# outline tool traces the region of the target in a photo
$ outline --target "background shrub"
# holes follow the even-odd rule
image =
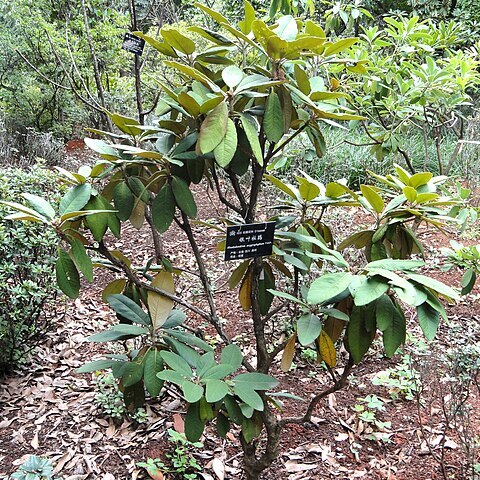
[[[54,234],[39,224],[9,221],[3,218],[7,213],[8,207],[0,206],[0,373],[7,371],[24,359],[26,353],[32,349],[40,335],[45,332],[49,324],[49,318],[46,308],[54,298],[56,291],[54,273],[54,267],[56,243]],[[28,171],[17,168],[0,169],[0,200],[21,201],[20,192],[28,192],[45,196],[53,201],[58,194],[53,193],[57,188],[55,175],[37,165]]]

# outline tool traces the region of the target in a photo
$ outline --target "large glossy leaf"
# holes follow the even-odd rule
[[[134,197],[128,185],[124,182],[119,182],[116,186],[113,191],[113,199],[115,207],[117,211],[117,217],[122,221],[127,221],[131,214],[134,204]]]
[[[51,220],[55,217],[55,211],[49,202],[38,196],[28,193],[22,193],[22,196],[29,202],[33,209],[41,215]]]
[[[347,335],[347,345],[349,352],[350,352],[355,363],[359,363],[367,352],[372,342],[375,335],[375,329],[369,332],[367,329],[365,316],[366,312],[365,307],[358,307],[354,306],[350,316],[350,322],[348,323],[346,335]]]
[[[440,313],[434,308],[425,302],[424,304],[417,306],[417,312],[419,324],[427,340],[433,340],[437,332],[440,321]]]
[[[80,286],[80,280],[77,268],[67,252],[62,249],[59,249],[58,256],[55,267],[57,283],[59,287],[68,297],[73,299],[78,297]]]
[[[222,78],[227,86],[231,89],[235,87],[241,82],[244,77],[244,74],[242,70],[236,66],[232,65],[233,66],[226,67],[222,72]]]
[[[226,135],[228,126],[228,107],[226,102],[222,102],[213,109],[207,116],[202,123],[198,140],[198,148],[200,153],[205,154],[213,151],[220,143]]]
[[[314,342],[318,337],[320,333],[322,328],[322,324],[319,318],[315,315],[311,313],[307,313],[299,318],[297,322],[297,335],[300,343],[305,346],[310,344]]]
[[[157,373],[163,370],[163,361],[161,356],[160,351],[155,348],[151,348],[147,353],[144,363],[144,380],[145,386],[151,397],[157,397],[159,394],[163,385],[163,381],[157,377]]]
[[[150,317],[148,315],[138,304],[128,297],[122,294],[114,294],[108,296],[107,300],[109,304],[114,310],[118,314],[132,322],[147,326],[151,325]]]
[[[261,397],[259,395],[252,387],[243,383],[235,384],[233,388],[235,394],[244,402],[248,405],[255,410],[260,411],[264,411],[264,404]]]
[[[389,328],[393,324],[393,319],[398,313],[397,309],[388,295],[383,295],[376,301],[376,322],[377,326],[380,331],[384,331]]]
[[[221,356],[221,363],[224,364],[230,365],[234,370],[239,369],[243,361],[243,356],[241,351],[239,347],[234,344],[230,344],[225,347],[222,351]]]
[[[122,372],[122,383],[125,388],[130,387],[138,383],[142,378],[143,374],[143,370],[144,364],[135,362],[127,362],[124,366]]]
[[[268,375],[261,373],[251,372],[246,373],[235,376],[233,380],[236,386],[241,384],[247,386],[252,389],[257,390],[268,390],[277,386],[279,381]]]
[[[441,295],[448,297],[450,299],[459,299],[458,293],[450,287],[439,281],[433,278],[424,275],[412,273],[406,273],[407,277],[420,284],[437,292]]]
[[[284,123],[283,114],[278,94],[272,90],[267,99],[265,111],[263,119],[263,125],[266,137],[270,142],[277,143],[282,139],[284,132]]]
[[[190,404],[187,410],[187,413],[185,417],[185,435],[187,439],[191,442],[197,442],[201,437],[205,427],[205,423],[200,417],[200,407],[199,402],[195,402],[197,403]]]
[[[355,305],[359,306],[366,305],[370,303],[383,295],[390,287],[387,281],[381,277],[373,277],[369,278],[363,275],[359,275],[354,277],[349,286],[350,294],[351,292]]]
[[[368,202],[376,213],[381,213],[385,206],[384,202],[382,198],[372,187],[365,185],[361,185],[360,187],[363,195]]]
[[[77,268],[85,277],[89,282],[93,282],[93,271],[92,262],[86,251],[85,247],[79,239],[75,238],[71,242],[71,249],[70,253],[71,257]]]
[[[181,357],[175,353],[166,351],[162,351],[161,355],[165,363],[171,368],[175,371],[188,378],[192,378],[192,371],[188,363]]]
[[[193,196],[186,182],[182,179],[180,177],[174,176],[171,183],[173,195],[176,203],[181,210],[190,218],[195,218],[197,211],[197,207]]]
[[[92,336],[88,337],[88,342],[106,342],[120,340],[124,340],[142,335],[149,333],[147,329],[137,326],[137,325],[119,324],[103,332],[101,332]]]
[[[194,403],[199,401],[202,398],[204,391],[202,386],[189,381],[184,381],[181,387],[184,394],[185,400],[190,403]]]
[[[220,166],[224,168],[228,166],[232,160],[235,154],[237,147],[238,141],[236,128],[234,123],[229,117],[227,120],[227,125],[226,134],[214,150],[215,159]]]
[[[151,209],[152,221],[156,229],[161,233],[166,232],[170,226],[173,220],[175,212],[175,199],[173,194],[172,187],[169,183],[166,183],[159,191],[152,203]]]
[[[263,155],[259,140],[258,133],[257,122],[251,115],[247,114],[241,114],[240,117],[243,129],[250,145],[253,154],[259,164],[263,166]]]
[[[347,272],[339,272],[337,273],[329,273],[321,276],[312,283],[308,292],[307,301],[311,304],[322,304],[342,293],[347,289],[353,277],[351,273]]]
[[[162,28],[161,33],[165,41],[172,47],[177,51],[187,55],[191,55],[195,50],[195,44],[192,40],[185,36],[181,34],[178,30],[171,28]]]
[[[388,328],[383,331],[383,343],[386,355],[389,357],[392,357],[400,346],[405,342],[406,334],[406,322],[404,316],[400,312],[397,306],[395,305],[396,314],[393,315],[392,320]]]
[[[207,402],[212,403],[222,400],[228,393],[229,389],[226,383],[220,380],[214,379],[207,381],[206,386],[206,398]]]
[[[62,199],[59,206],[59,214],[62,215],[66,213],[82,210],[89,201],[92,189],[90,184],[82,184],[74,187],[68,191]]]

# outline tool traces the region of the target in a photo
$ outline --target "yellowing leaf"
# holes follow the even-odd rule
[[[153,325],[155,329],[161,327],[165,322],[172,309],[174,304],[173,300],[154,292],[150,291],[148,293],[148,306]],[[170,272],[164,271],[158,273],[152,282],[151,286],[172,294],[175,294],[175,288],[173,276]]]
[[[321,359],[331,368],[335,367],[337,362],[336,353],[335,347],[332,340],[328,334],[323,330],[322,330],[318,338],[318,343]]]
[[[251,306],[252,281],[252,271],[248,270],[242,282],[239,293],[239,301],[244,311],[250,310]]]
[[[195,44],[192,40],[187,37],[183,35],[178,31],[174,29],[170,29],[162,28],[161,32],[164,39],[168,44],[176,50],[187,55],[192,54],[195,50]]]
[[[363,195],[367,201],[372,207],[376,213],[381,213],[385,206],[383,199],[381,197],[373,188],[366,185],[361,185],[360,187]]]
[[[109,295],[116,294],[120,294],[123,292],[126,285],[126,280],[124,279],[116,279],[108,284],[104,289],[102,292],[102,299],[106,304],[107,302],[107,298]]]
[[[282,371],[287,372],[289,371],[294,357],[295,351],[296,337],[297,339],[296,333],[294,333],[285,346],[283,353],[280,367]]]

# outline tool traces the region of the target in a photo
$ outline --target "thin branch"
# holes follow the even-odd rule
[[[314,410],[321,400],[331,394],[343,388],[347,385],[348,381],[348,377],[353,366],[353,360],[350,355],[348,361],[340,378],[329,388],[323,391],[317,395],[311,400],[309,405],[304,415],[300,417],[288,417],[280,420],[279,423],[281,427],[282,427],[288,424],[302,424],[310,421]]]
[[[137,286],[144,289],[161,295],[185,307],[210,322],[211,320],[211,315],[182,298],[170,293],[152,286],[140,280],[125,263],[113,256],[103,242],[100,242],[98,249],[99,252],[113,264],[121,269],[125,274],[127,278]]]

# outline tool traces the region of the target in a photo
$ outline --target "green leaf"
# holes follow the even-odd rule
[[[134,197],[131,191],[126,182],[121,182],[116,185],[113,191],[113,200],[115,207],[117,211],[117,216],[121,221],[125,221],[129,219],[131,215],[133,209],[134,203]]]
[[[240,114],[240,117],[243,129],[250,145],[253,154],[259,164],[263,166],[263,155],[259,140],[258,134],[257,123],[255,119],[251,115],[247,114]]]
[[[222,70],[222,78],[227,86],[232,89],[238,85],[242,81],[244,74],[242,70],[233,64],[232,66],[229,66]]]
[[[134,136],[140,135],[142,133],[142,129],[137,127],[141,124],[136,119],[109,112],[106,112],[111,119],[114,124],[123,132],[129,135]]]
[[[295,188],[291,185],[289,185],[283,182],[277,178],[271,175],[264,175],[264,178],[270,181],[272,184],[285,193],[291,198],[294,200],[299,200],[299,193],[298,196],[295,192]]]
[[[393,356],[399,347],[401,345],[405,342],[406,334],[406,322],[404,316],[400,312],[397,306],[394,306],[396,312],[393,316],[390,325],[383,332],[383,343],[386,355],[389,357]]]
[[[378,329],[383,332],[387,329],[392,325],[394,316],[398,315],[398,312],[393,303],[388,295],[383,295],[376,301],[376,321]]]
[[[101,370],[105,370],[111,368],[115,364],[119,364],[118,360],[110,359],[99,359],[101,360],[96,360],[85,364],[81,367],[75,370],[75,372],[80,374],[83,373],[89,373]]]
[[[235,376],[233,380],[236,385],[244,385],[255,390],[267,390],[276,387],[278,384],[278,380],[268,375],[262,373],[252,372],[245,373]]]
[[[323,304],[345,291],[348,287],[353,277],[351,273],[347,272],[340,272],[336,273],[328,273],[320,277],[313,282],[310,287],[307,296],[308,303],[313,304]]]
[[[465,271],[465,272],[462,277],[461,282],[462,289],[460,294],[464,295],[468,294],[473,288],[476,282],[476,272],[472,269],[474,268],[470,268]]]
[[[324,56],[334,55],[348,48],[357,42],[359,38],[345,38],[333,43],[327,42],[325,45],[325,49],[323,53]]]
[[[167,182],[160,190],[153,201],[151,206],[152,220],[155,227],[160,233],[166,232],[172,223],[175,213],[175,199],[173,193],[172,186]]]
[[[385,204],[382,198],[372,187],[365,185],[361,185],[360,187],[363,195],[368,202],[372,207],[376,213],[381,213],[385,206]]]
[[[124,366],[122,372],[122,380],[124,387],[130,387],[135,384],[139,382],[142,378],[143,374],[143,367],[144,367],[143,363],[131,362],[127,362]]]
[[[217,416],[216,421],[216,429],[217,433],[220,437],[225,438],[227,434],[230,429],[230,423],[228,419],[224,414],[220,412]]]
[[[284,126],[283,113],[278,94],[272,90],[267,99],[263,121],[263,125],[266,137],[270,142],[277,143],[282,139],[284,132]]]
[[[201,420],[200,415],[200,406],[199,402],[195,402],[197,403],[190,404],[187,410],[187,413],[185,417],[185,435],[187,439],[191,442],[197,442],[201,437],[203,433],[205,426],[205,422]]]
[[[90,342],[104,342],[120,340],[124,340],[142,335],[149,333],[147,329],[134,325],[123,324],[119,324],[103,332],[91,336],[86,339]]]
[[[85,247],[81,241],[74,237],[71,241],[71,257],[77,268],[85,277],[89,282],[93,282],[93,271],[92,262],[86,251]]]
[[[174,370],[163,370],[157,373],[157,378],[163,381],[167,381],[176,384],[176,385],[181,386],[185,381],[186,380],[185,375]]]
[[[221,363],[222,364],[217,364],[206,370],[203,374],[203,379],[222,379],[231,374],[235,369],[232,365]]]
[[[182,375],[187,376],[185,377],[192,378],[192,371],[189,365],[185,360],[175,353],[166,351],[162,351],[161,355],[164,361],[168,366]]]
[[[370,333],[367,329],[365,316],[366,312],[366,307],[358,307],[354,306],[350,316],[350,321],[347,326],[347,331],[346,329],[348,351],[350,352],[355,363],[359,363],[367,352],[372,342],[375,335],[375,330],[373,329]]]
[[[416,307],[417,311],[418,319],[420,326],[426,338],[430,341],[434,339],[440,322],[440,315],[438,311],[427,303],[426,302]]]
[[[151,348],[147,353],[144,363],[144,380],[145,386],[151,397],[157,397],[159,394],[163,385],[163,381],[157,377],[157,373],[163,370],[163,361],[161,356],[160,351],[155,348]]]
[[[264,411],[264,404],[262,399],[257,392],[252,389],[252,387],[243,383],[235,384],[233,388],[235,394],[244,402],[248,405],[255,410],[260,411]]]
[[[202,386],[189,381],[184,381],[181,386],[186,401],[190,403],[194,403],[198,401],[202,398],[204,391]]]
[[[415,202],[415,201],[417,197],[417,192],[414,188],[410,186],[407,186],[403,188],[403,193],[407,200],[412,203]]]
[[[22,195],[30,204],[34,210],[43,216],[51,220],[55,217],[55,211],[49,202],[38,196],[28,193],[22,193]]]
[[[406,273],[406,276],[411,279],[420,284],[437,292],[441,295],[448,297],[449,299],[453,299],[458,300],[459,296],[457,292],[450,287],[439,281],[433,278],[424,275],[412,273]]]
[[[107,301],[117,314],[118,314],[134,323],[138,323],[142,325],[149,326],[151,325],[150,317],[138,304],[128,297],[122,294],[114,294],[107,297]]]
[[[418,172],[420,173],[416,173],[410,177],[409,181],[409,185],[415,189],[420,186],[428,184],[429,181],[433,178],[433,174],[429,172]]]
[[[191,218],[195,218],[197,211],[197,207],[195,201],[191,192],[186,182],[182,179],[180,177],[174,176],[172,180],[172,190],[175,201],[178,206],[187,216]]]
[[[369,278],[360,274],[359,276],[355,276],[349,286],[350,294],[351,292],[355,305],[360,306],[366,305],[380,297],[389,289],[389,284],[384,280],[382,281],[375,277]]]
[[[309,95],[311,91],[311,87],[308,75],[306,73],[300,66],[296,64],[294,67],[294,72],[297,85],[301,92],[305,95]]]
[[[80,278],[76,267],[67,252],[62,249],[59,249],[58,256],[55,267],[57,283],[59,287],[68,297],[73,299],[78,297],[80,286]]]
[[[166,330],[169,335],[173,336],[182,342],[190,346],[194,346],[199,348],[206,352],[213,351],[213,348],[208,343],[192,334],[188,333],[184,331],[174,330]],[[182,314],[184,321],[185,316],[184,312],[178,312]],[[167,322],[163,325],[166,329],[165,325],[168,323]]]
[[[220,143],[226,135],[228,126],[228,107],[226,102],[222,102],[213,109],[207,116],[202,123],[198,140],[198,146],[200,153],[205,154],[214,150]]]
[[[191,55],[195,50],[195,44],[192,40],[185,36],[181,34],[178,30],[170,28],[162,28],[161,33],[165,41],[172,47],[176,50],[182,53],[187,55]]]
[[[206,400],[210,403],[214,403],[221,400],[229,393],[229,389],[226,383],[220,380],[216,379],[211,379],[206,382]]]
[[[89,201],[92,189],[90,184],[82,184],[74,187],[68,191],[62,199],[59,206],[59,214],[62,215],[66,213],[77,211],[81,210]]]
[[[243,415],[241,409],[236,401],[231,395],[227,395],[224,399],[224,404],[227,410],[230,420],[236,424],[240,426],[243,420]]]
[[[240,349],[237,345],[233,344],[229,344],[222,350],[221,355],[221,364],[226,364],[232,366],[234,372],[238,368],[242,365],[243,360],[243,356]]]
[[[227,120],[227,128],[225,136],[215,148],[214,151],[215,159],[220,166],[224,168],[228,166],[232,160],[235,154],[237,147],[238,141],[236,128],[234,123],[229,117]]]
[[[263,425],[262,418],[257,414],[253,413],[251,419],[248,418],[244,418],[242,424],[242,435],[246,443],[250,443],[251,442],[260,435]]]
[[[373,269],[383,269],[393,271],[397,270],[400,271],[405,271],[415,269],[424,266],[425,262],[418,260],[401,260],[385,259],[369,262],[365,267],[365,270],[370,271]]]
[[[297,333],[299,341],[304,347],[314,342],[318,337],[322,329],[322,324],[319,318],[311,313],[307,313],[299,318],[297,322]]]
[[[296,177],[299,183],[299,191],[303,200],[310,201],[316,198],[320,193],[320,187],[314,183],[310,182],[305,178],[300,177]]]

